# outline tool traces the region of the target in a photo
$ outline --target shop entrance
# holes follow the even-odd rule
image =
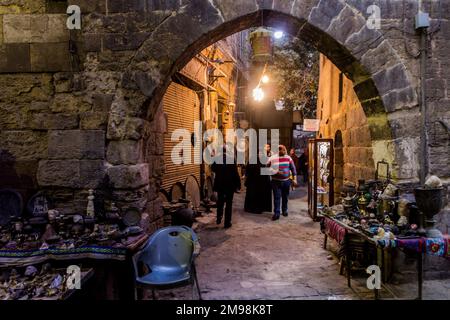
[[[227,67],[232,66],[235,61],[225,56],[215,44],[220,39],[250,27],[264,26],[279,29],[303,39],[322,53],[321,66],[332,64],[336,70],[340,70],[337,86],[339,88],[338,103],[342,103],[342,97],[348,90],[352,90],[365,123],[361,130],[367,138],[365,142],[367,156],[372,162],[384,157],[387,153],[391,159],[396,157],[395,152],[387,142],[393,136],[390,129],[380,92],[369,70],[358,57],[350,52],[357,52],[362,49],[359,44],[353,43],[347,47],[327,31],[321,30],[320,26],[298,17],[272,10],[262,10],[255,13],[239,16],[232,21],[220,24],[210,32],[204,34],[177,56],[173,66],[158,86],[153,86],[151,99],[146,99],[146,106],[149,111],[149,115],[154,118],[162,114],[160,101],[171,92],[170,88],[175,85],[170,83],[176,78],[177,85],[187,85],[193,94],[202,95],[197,105],[212,104],[218,105],[215,109],[206,111],[198,117],[211,128],[215,126],[223,128],[224,110],[236,102],[229,100],[230,92],[223,93],[231,88],[232,81],[240,86],[235,85],[236,93],[230,93],[240,99],[244,98],[251,99],[251,92],[247,89],[254,84],[242,84],[242,75],[234,74],[226,75]],[[200,193],[211,192],[206,186],[207,182],[211,185],[210,177],[206,169],[197,168],[183,169],[187,174],[195,176],[199,184]],[[163,182],[163,188],[168,194],[175,182],[183,184],[183,181],[172,181],[168,179],[169,171],[175,170],[172,175],[180,173],[174,167],[167,163],[169,150],[165,149],[165,164],[167,172],[161,177]],[[344,159],[343,148],[337,147],[338,156],[333,166],[339,167],[337,172],[339,176],[332,188],[337,190],[342,184],[345,173],[343,163]],[[321,128],[317,135],[321,137],[335,139],[334,133],[327,132],[329,128]],[[205,64],[207,80],[199,78],[200,62]],[[317,117],[329,124],[322,108],[318,112]],[[290,142],[295,142],[291,134],[293,123],[289,123],[287,133]],[[360,20],[358,26],[365,31],[373,33],[362,24]],[[176,110],[171,110],[166,107],[166,111],[176,115]],[[198,82],[205,82],[205,87],[198,86]],[[193,109],[191,114],[198,115],[199,111]],[[344,78],[348,80],[347,88],[342,88],[345,84]],[[380,127],[384,128],[382,136],[378,136],[380,132]],[[179,73],[183,74],[184,79],[180,81]],[[214,123],[212,118],[216,116],[218,122]],[[324,80],[332,83],[334,78]],[[359,46],[357,51],[350,46]],[[238,113],[244,110],[233,110]],[[248,41],[243,37],[240,41]],[[146,42],[140,50],[144,50]],[[165,136],[167,146],[167,130]],[[139,85],[145,87],[145,82]],[[189,72],[182,72],[187,68]],[[190,83],[197,83],[193,87]],[[294,147],[294,143],[287,148]],[[212,48],[206,52],[207,48]],[[175,55],[175,51],[170,54]],[[371,147],[376,144],[376,148]]]
[[[252,97],[253,84],[248,85],[249,92],[239,87],[245,87],[238,72],[223,70],[238,62],[220,55],[215,44],[220,40],[249,28],[261,26],[280,29],[307,42],[321,53],[320,66],[329,76],[323,79],[323,99],[316,104],[324,106],[317,115],[321,125],[316,136],[327,140],[332,148],[334,137],[332,111],[326,111],[330,102],[325,98],[335,96],[327,84],[333,82],[335,73],[339,71],[337,103],[343,105],[343,94],[351,91],[349,99],[354,99],[352,106],[356,109],[365,126],[358,132],[348,132],[351,138],[365,135],[369,144],[354,146],[366,148],[354,160],[344,157],[344,174],[355,171],[353,167],[345,167],[347,161],[358,162],[365,152],[372,161],[388,155],[395,160],[397,148],[389,143],[395,138],[387,117],[389,106],[385,106],[385,96],[393,88],[379,83],[389,80],[392,75],[385,73],[384,68],[371,65],[362,56],[370,57],[383,39],[383,35],[365,26],[365,19],[351,10],[341,9],[349,17],[333,20],[326,12],[326,6],[322,0],[308,17],[274,10],[243,11],[225,22],[221,18],[208,20],[208,25],[200,32],[192,32],[183,27],[190,24],[189,17],[180,18],[172,23],[170,31],[153,34],[151,38],[144,42],[126,72],[131,82],[135,81],[138,89],[128,86],[126,92],[129,104],[140,104],[146,112],[146,120],[168,124],[161,103],[172,83],[176,82],[201,94],[202,100],[200,104],[218,106],[200,112],[200,118],[206,129],[213,128],[224,129],[224,119],[227,126],[244,126],[244,122],[235,124],[230,114],[246,111],[232,99],[223,97],[242,96]],[[257,298],[262,291],[269,292],[278,284],[284,289],[290,290],[300,282],[303,291],[289,295],[279,292],[281,297],[302,297],[334,294],[330,288],[336,286],[336,292],[345,287],[345,279],[337,276],[335,269],[330,270],[329,279],[321,283],[325,269],[319,273],[311,272],[317,265],[318,257],[325,262],[324,269],[336,263],[328,259],[326,251],[318,253],[319,233],[318,226],[307,214],[306,190],[304,186],[292,193],[290,216],[275,222],[270,220],[272,214],[254,215],[243,212],[245,194],[244,189],[235,196],[233,228],[227,230],[216,225],[214,216],[208,215],[200,217],[198,231],[204,242],[203,266],[200,261],[200,280],[204,279],[212,291],[229,293],[228,297],[237,298],[233,293],[242,292],[249,298]],[[208,190],[214,177],[207,166],[200,165],[200,187],[202,198],[205,194],[214,195]],[[397,66],[397,77],[402,78],[409,89],[409,76],[396,55],[387,55],[388,65]],[[193,59],[202,60],[203,67],[198,66],[194,71],[204,70],[205,79],[191,77],[192,73],[183,73],[184,68],[190,68]],[[154,67],[147,62],[155,59],[154,55],[163,56],[167,61],[157,66],[158,79],[145,71]],[[156,186],[160,187],[166,173],[155,175]],[[322,169],[335,168],[334,159],[329,159]],[[292,122],[287,124],[287,136],[292,142]],[[164,43],[177,43],[175,47],[165,48]],[[350,28],[343,25],[348,20],[353,21]],[[217,260],[217,256],[223,256],[222,263]],[[278,269],[284,270],[286,274],[279,274]],[[321,167],[310,167],[320,171]],[[329,187],[334,188],[332,179]],[[310,189],[317,190],[317,184]],[[304,280],[304,276],[314,280]],[[330,204],[335,202],[329,198]]]

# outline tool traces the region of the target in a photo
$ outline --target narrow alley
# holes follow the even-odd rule
[[[196,262],[201,290],[204,299],[227,300],[270,299],[320,299],[329,300],[352,299],[373,299],[373,293],[364,287],[365,279],[353,281],[353,290],[347,287],[346,277],[339,274],[339,264],[335,256],[322,248],[323,238],[318,223],[313,222],[307,213],[307,190],[303,187],[291,193],[289,205],[289,215],[275,222],[271,221],[272,213],[252,214],[243,211],[245,192],[235,195],[232,228],[226,229],[215,224],[215,213],[211,213],[197,219],[196,230],[200,238],[201,252]],[[160,298],[191,299],[192,294],[189,287],[180,289],[159,292]],[[331,250],[335,244],[329,243]]]
[[[201,242],[201,252],[196,262],[202,298],[206,300],[369,300],[374,299],[374,293],[366,287],[367,275],[362,272],[352,272],[352,288],[348,288],[345,274],[339,275],[340,265],[337,256],[338,247],[335,241],[328,241],[327,250],[323,250],[323,235],[320,231],[319,223],[312,221],[307,212],[307,189],[303,186],[290,193],[289,217],[282,217],[276,222],[271,221],[272,213],[254,214],[243,211],[245,191],[235,195],[233,210],[233,227],[224,230],[223,225],[217,226],[215,222],[215,211],[198,218],[194,226]],[[416,283],[412,282],[386,284],[381,288],[379,298],[384,300],[405,299],[414,299],[417,292]],[[437,279],[428,279],[424,283],[423,291],[424,299],[429,300],[450,299],[450,283]],[[156,292],[158,299],[190,300],[194,297],[191,286],[182,288]]]

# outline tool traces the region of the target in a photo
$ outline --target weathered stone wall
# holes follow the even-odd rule
[[[364,179],[368,180],[374,178],[375,170],[374,157],[372,147],[372,140],[370,134],[370,129],[363,109],[360,102],[353,89],[352,81],[343,76],[343,82],[342,101],[339,103],[339,84],[340,70],[328,59],[321,54],[320,61],[320,73],[317,110],[317,116],[321,123],[319,133],[322,138],[329,138],[334,140],[339,130],[342,134],[343,152],[343,167],[339,166],[335,166],[335,174],[336,178],[340,178],[357,183],[359,179]],[[384,155],[392,160],[393,154]],[[338,193],[341,185],[335,185]]]
[[[2,186],[14,186],[27,190],[45,187],[53,192],[59,203],[69,203],[68,212],[80,210],[85,206],[86,188],[95,187],[104,192],[104,198],[115,198],[121,208],[136,206],[146,211],[152,220],[157,220],[161,214],[156,196],[163,167],[163,158],[157,144],[164,131],[165,120],[159,109],[161,99],[172,75],[203,48],[235,32],[262,24],[279,28],[310,41],[353,81],[354,90],[366,115],[373,147],[377,152],[394,155],[394,174],[400,181],[417,182],[417,163],[409,161],[419,152],[420,133],[418,105],[419,61],[416,56],[420,39],[413,29],[413,18],[417,10],[417,0],[381,1],[382,30],[371,30],[366,25],[366,8],[374,1],[358,0],[337,1],[325,0],[189,0],[174,1],[146,0],[71,0],[67,3],[80,5],[83,15],[82,31],[68,31],[64,27],[64,6],[55,6],[44,0],[1,0],[0,5],[0,145],[2,161]],[[445,1],[426,2],[426,10],[431,13],[432,21],[428,59],[427,94],[430,111],[430,171],[449,180],[450,154],[449,137],[438,120],[450,121],[450,79],[447,73],[449,64],[450,4]]]

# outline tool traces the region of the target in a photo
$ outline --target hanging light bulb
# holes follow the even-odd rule
[[[263,75],[263,77],[261,79],[262,83],[267,84],[269,81],[270,80],[268,76],[267,75]]]
[[[253,97],[255,101],[259,101],[258,102],[263,100],[265,95],[264,92],[261,87],[257,86],[259,87],[256,87],[253,91]]]
[[[282,31],[277,31],[274,33],[274,37],[277,39],[281,39],[284,35],[284,32]]]

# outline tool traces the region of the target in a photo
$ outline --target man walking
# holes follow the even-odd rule
[[[225,206],[225,216],[224,227],[229,229],[232,225],[231,221],[232,219],[232,206],[234,193],[241,189],[241,182],[236,163],[235,162],[227,163],[226,152],[227,154],[227,149],[224,145],[223,150],[223,164],[213,163],[211,168],[215,175],[213,190],[218,193],[217,210],[217,224],[221,224],[223,215],[224,208]],[[228,150],[228,152],[233,152],[232,150]]]
[[[280,205],[283,216],[288,217],[288,198],[291,184],[290,177],[292,172],[293,179],[292,183],[297,184],[297,172],[293,161],[291,157],[287,155],[287,151],[285,145],[280,145],[278,154],[269,158],[268,164],[272,169],[273,173],[271,181],[274,199],[274,214],[271,220],[278,220],[280,217]]]

